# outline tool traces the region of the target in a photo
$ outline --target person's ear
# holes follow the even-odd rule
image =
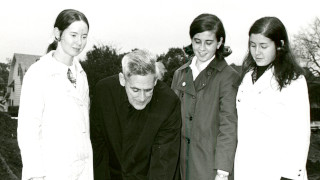
[[[120,72],[119,75],[119,77],[120,85],[124,87],[125,85],[125,79],[124,74]]]
[[[284,49],[284,40],[280,40],[281,45],[279,46],[281,47],[277,47],[278,52],[279,51]]]
[[[219,49],[222,44],[223,41],[223,37],[221,37],[220,40],[217,45],[217,49]]]
[[[156,86],[158,79],[156,79],[154,83],[154,86]]]
[[[285,46],[284,45],[284,40],[280,40],[281,44],[281,47]]]
[[[54,31],[55,40],[60,41],[61,39],[60,35],[61,37],[61,31],[56,27],[55,26]]]

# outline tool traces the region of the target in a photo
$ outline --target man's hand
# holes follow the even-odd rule
[[[216,174],[215,180],[228,180],[229,172],[228,172],[221,170],[218,169],[217,172],[217,176]]]
[[[228,176],[222,177],[221,177],[218,175],[216,175],[215,180],[228,180]]]

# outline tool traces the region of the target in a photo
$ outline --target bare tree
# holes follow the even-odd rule
[[[320,76],[320,18],[316,17],[313,23],[308,26],[310,27],[302,29],[297,35],[294,35],[293,44],[293,49],[296,55],[300,60],[300,62],[304,63],[315,76],[318,77]]]

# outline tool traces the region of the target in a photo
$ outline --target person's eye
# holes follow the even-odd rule
[[[196,39],[195,42],[196,43],[198,44],[202,42],[198,39]]]
[[[213,43],[213,41],[206,41],[207,46],[208,45],[212,45]]]
[[[133,93],[134,92],[138,92],[139,90],[140,89],[132,88]]]
[[[253,43],[250,43],[250,47],[254,48],[255,47],[257,46]]]
[[[261,48],[264,49],[268,48],[268,46],[266,45],[262,45]]]
[[[154,90],[152,89],[147,89],[144,91],[148,92],[152,92]]]

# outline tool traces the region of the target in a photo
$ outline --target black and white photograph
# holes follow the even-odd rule
[[[293,1],[285,0],[139,0],[57,0],[53,1],[33,0],[13,0],[1,2],[0,10],[0,180],[320,180],[320,2],[316,0]]]

